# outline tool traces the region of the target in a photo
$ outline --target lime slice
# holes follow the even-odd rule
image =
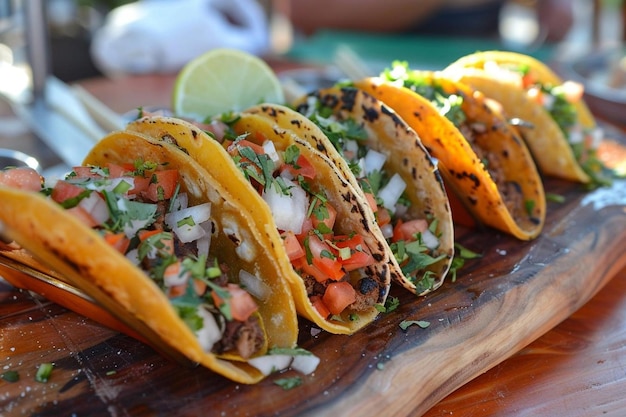
[[[235,49],[220,48],[212,50],[190,61],[179,73],[175,82],[172,97],[172,109],[177,116],[189,118],[198,121],[202,121],[206,118],[230,111],[240,111],[262,102],[278,104],[284,104],[284,94],[279,80],[271,68],[261,59],[254,55]]]

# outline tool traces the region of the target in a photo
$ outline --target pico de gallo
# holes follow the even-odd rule
[[[323,105],[321,101],[311,97],[307,104],[309,109],[305,115],[317,124],[348,163],[375,214],[375,218],[404,274],[415,285],[417,294],[433,288],[437,278],[434,272],[425,269],[447,257],[439,251],[440,241],[438,234],[438,220],[434,218],[412,218],[407,215],[411,202],[407,195],[407,184],[399,174],[390,172],[387,162],[388,156],[367,146],[368,135],[363,125],[352,118],[341,120],[334,115],[332,108]]]
[[[311,304],[321,316],[327,319],[339,320],[342,313],[347,309],[356,314],[369,309],[377,303],[380,293],[379,285],[373,278],[361,275],[358,271],[376,262],[362,236],[356,233],[338,234],[334,231],[338,221],[337,210],[329,200],[326,190],[320,185],[315,166],[300,150],[296,144],[278,150],[273,142],[259,133],[237,135],[230,126],[235,122],[232,115],[223,115],[220,128],[212,127],[211,134],[229,153],[240,170],[267,204],[284,244],[284,248],[294,270],[303,279]]]
[[[247,359],[263,348],[265,335],[257,313],[258,306],[252,295],[229,277],[229,269],[209,253],[213,228],[210,203],[190,205],[188,196],[181,188],[179,171],[148,161],[136,160],[134,164],[120,164],[109,163],[104,167],[88,166],[73,167],[72,173],[48,186],[35,170],[24,168],[0,171],[0,184],[43,193],[85,224],[98,232],[104,240],[145,272],[164,292],[179,316],[194,333],[203,349],[216,354],[231,353]]]
[[[554,85],[542,83],[529,65],[523,64],[500,64],[494,61],[487,61],[484,65],[484,70],[495,77],[501,77],[512,82],[518,87],[526,91],[527,96],[546,109],[558,126],[568,142],[577,160],[585,172],[592,180],[592,185],[596,186],[609,184],[610,180],[604,174],[604,166],[597,156],[597,150],[604,137],[604,132],[600,127],[586,128],[581,125],[575,104],[583,100],[584,88],[582,84],[574,81],[568,80],[559,85]]]

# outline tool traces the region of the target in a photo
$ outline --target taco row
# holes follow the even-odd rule
[[[49,267],[79,287],[89,280],[89,290],[99,291],[156,332],[166,344],[185,354],[189,359],[235,381],[254,384],[274,369],[292,366],[311,373],[318,360],[296,346],[299,315],[332,334],[351,334],[372,323],[383,308],[393,282],[420,296],[440,288],[454,260],[454,221],[461,221],[461,206],[475,221],[526,241],[539,235],[545,219],[546,204],[541,178],[526,143],[508,122],[502,108],[471,87],[446,73],[411,71],[401,63],[382,75],[310,93],[288,106],[268,103],[211,118],[209,124],[156,115],[144,115],[101,140],[84,160],[64,179],[48,185],[33,171],[16,169],[0,173],[1,233]],[[3,245],[0,249],[7,257],[15,247]]]

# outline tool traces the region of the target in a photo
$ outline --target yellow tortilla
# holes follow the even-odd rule
[[[219,357],[203,350],[194,334],[180,318],[160,288],[128,259],[104,241],[99,234],[68,213],[60,206],[39,194],[0,186],[0,198],[3,202],[0,219],[7,229],[6,234],[26,250],[90,295],[97,291],[103,293],[156,332],[164,342],[196,362],[234,381],[248,384],[260,381],[264,374],[232,354]],[[239,268],[258,275],[271,289],[266,300],[257,300],[263,327],[268,336],[265,346],[259,354],[265,354],[269,347],[294,347],[297,342],[298,325],[296,312],[289,288],[276,273],[277,267],[271,260],[272,255],[265,241],[249,233],[251,223],[241,205],[230,195],[198,164],[182,151],[137,133],[124,131],[113,133],[104,138],[93,148],[84,161],[85,165],[104,166],[108,161],[119,164],[132,163],[139,159],[161,163],[179,171],[182,190],[188,193],[191,206],[210,201],[212,205],[212,218],[216,224],[217,233],[212,237],[211,251],[220,261],[228,263],[235,277]]]
[[[462,57],[447,67],[444,71],[449,77],[468,84],[499,103],[508,117],[515,117],[529,123],[532,127],[520,126],[520,130],[530,149],[541,172],[548,176],[589,184],[591,178],[581,167],[566,137],[547,110],[529,97],[524,89],[507,77],[497,78],[484,67],[491,61],[501,65],[515,65],[528,66],[534,77],[543,84],[556,86],[563,84],[563,80],[546,65],[534,58],[520,53],[501,51],[484,51]],[[579,100],[574,104],[580,124],[585,128],[594,128],[597,123],[583,100]]]
[[[533,239],[539,235],[545,222],[546,206],[543,184],[528,148],[509,126],[505,119],[490,108],[483,95],[467,86],[450,80],[434,72],[423,72],[422,75],[432,83],[438,83],[447,91],[463,96],[462,108],[466,115],[468,122],[483,125],[486,133],[479,136],[476,141],[477,146],[493,156],[491,164],[498,163],[503,175],[502,184],[517,184],[521,192],[522,200],[507,205],[503,189],[499,188],[481,159],[461,132],[425,98],[400,84],[390,82],[378,77],[364,79],[354,82],[356,87],[365,91],[382,101],[391,108],[416,131],[429,153],[439,161],[439,167],[447,186],[452,190],[478,222],[510,234],[521,240]]]
[[[338,86],[312,92],[291,104],[296,110],[305,115],[314,110],[318,101],[324,106],[332,109],[334,117],[341,121],[352,120],[364,128],[367,136],[362,142],[366,147],[387,155],[387,159],[384,169],[391,175],[398,173],[407,185],[406,195],[411,203],[407,212],[399,217],[405,221],[415,219],[436,219],[437,228],[434,232],[439,238],[439,246],[434,252],[433,256],[445,255],[444,258],[411,276],[402,275],[399,283],[408,290],[421,296],[440,287],[450,267],[454,254],[454,230],[450,206],[443,182],[436,166],[415,132],[389,107],[364,91],[349,87]],[[342,156],[327,137],[322,135],[310,135],[306,137],[312,145],[328,155]],[[434,279],[433,286],[423,291],[418,291],[415,283],[425,278]],[[353,177],[348,164],[337,164],[347,178]]]
[[[181,119],[157,117],[144,117],[129,124],[127,128],[162,140],[174,141],[202,166],[218,165],[214,170],[218,179],[247,209],[255,222],[254,230],[268,239],[281,275],[290,285],[298,313],[328,332],[339,334],[351,334],[371,323],[380,314],[375,305],[357,313],[347,307],[341,318],[328,320],[320,315],[310,302],[303,279],[296,273],[289,260],[272,215],[266,203],[238,169],[222,145],[196,126]],[[324,188],[331,202],[338,211],[337,223],[343,228],[337,232],[355,232],[364,236],[367,245],[377,262],[362,272],[378,284],[378,304],[384,304],[389,290],[392,274],[397,273],[396,264],[391,260],[385,243],[375,222],[370,208],[359,197],[359,192],[341,176],[333,162],[316,151],[280,123],[274,123],[264,117],[245,111],[237,115],[239,120],[233,127],[237,134],[250,133],[249,140],[254,141],[259,133],[273,142],[278,151],[294,144],[314,164],[318,173],[317,186]],[[295,123],[301,125],[315,125],[300,114],[286,107],[272,104],[264,106],[276,112],[287,112]],[[224,162],[223,154],[228,158],[228,162]]]

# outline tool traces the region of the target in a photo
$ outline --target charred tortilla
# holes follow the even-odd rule
[[[520,132],[526,141],[541,172],[549,176],[587,184],[599,184],[603,183],[601,162],[596,158],[596,153],[602,133],[582,98],[582,86],[569,82],[565,82],[545,64],[529,56],[519,53],[500,51],[485,51],[468,55],[460,58],[445,69],[447,76],[468,84],[499,103],[508,117],[521,119],[524,123],[520,125]],[[567,90],[576,90],[573,95]]]
[[[0,197],[3,202],[0,220],[6,227],[6,234],[52,269],[76,284],[86,283],[97,288],[160,335],[162,341],[185,355],[191,360],[237,382],[256,383],[264,376],[235,351],[213,352],[205,349],[196,335],[182,319],[170,300],[159,285],[131,260],[130,254],[124,255],[105,240],[100,232],[90,227],[59,204],[38,193],[0,186]],[[293,348],[297,341],[297,316],[288,286],[276,273],[277,267],[267,243],[250,233],[251,223],[238,201],[225,190],[199,165],[179,149],[134,132],[114,132],[103,139],[91,150],[84,162],[91,175],[97,176],[109,169],[110,163],[120,166],[132,165],[140,161],[148,161],[178,172],[179,179],[177,196],[185,193],[189,206],[210,205],[211,220],[210,255],[220,262],[229,264],[228,277],[237,284],[243,271],[256,276],[266,290],[262,299],[256,299],[259,320],[264,340],[251,357],[264,356],[271,347]],[[91,290],[82,287],[89,295]],[[133,206],[137,210],[141,202]],[[156,243],[155,248],[163,247]]]
[[[293,131],[292,127],[253,112],[246,111],[233,115],[225,126],[221,123],[220,133],[209,135],[192,124],[175,118],[145,117],[130,123],[128,128],[162,140],[173,141],[203,166],[211,166],[217,158],[223,166],[214,170],[222,175],[218,180],[237,197],[256,222],[255,230],[271,242],[271,246],[282,277],[290,284],[298,313],[323,329],[333,333],[351,334],[372,322],[379,314],[376,304],[384,304],[388,293],[392,274],[398,273],[373,218],[372,212],[350,183],[345,180],[331,160],[319,153]],[[274,181],[272,175],[259,167],[261,159],[265,168],[270,163],[267,157],[259,158],[264,152],[258,148],[270,145],[284,159],[294,152],[313,168],[315,179],[306,183],[311,194],[318,195],[320,201],[325,201],[336,210],[336,221],[330,235],[361,239],[360,251],[353,251],[344,261],[356,260],[362,255],[370,255],[374,261],[367,265],[350,271],[339,270],[334,279],[314,278],[310,268],[313,259],[323,263],[331,262],[331,269],[346,250],[336,241],[321,251],[312,248],[314,242],[332,240],[322,233],[320,224],[313,230],[309,229],[303,243],[301,230],[300,240],[306,255],[295,261],[286,249],[286,241],[296,235],[282,230],[266,200],[270,187],[264,188],[259,182],[265,174],[268,181]],[[347,282],[356,294],[356,300],[338,313],[329,313],[319,301],[327,294],[330,287],[346,287]],[[310,125],[310,121],[291,109],[276,105],[263,105],[270,115],[285,114],[298,126]],[[300,190],[301,175],[278,175],[290,181],[287,190]],[[319,207],[309,201],[307,216]],[[222,161],[229,151],[232,157],[227,164]],[[300,169],[304,167],[294,164],[289,169]]]
[[[295,109],[315,121],[328,134],[307,136],[312,146],[332,156],[338,152],[348,164],[338,164],[348,179],[354,175],[358,177],[357,185],[373,197],[377,220],[404,272],[399,283],[411,292],[422,295],[437,289],[443,282],[451,264],[454,252],[454,232],[450,206],[442,180],[436,166],[415,132],[394,111],[372,96],[352,87],[334,87],[313,92],[291,103]],[[396,191],[397,201],[385,201],[389,188],[397,184],[404,192]],[[408,238],[402,235],[403,229],[414,236]]]
[[[408,72],[403,66],[391,77],[377,77],[356,81],[354,86],[371,94],[389,106],[416,131],[429,153],[439,161],[439,166],[446,183],[478,222],[510,234],[522,240],[528,240],[537,237],[541,231],[545,220],[545,196],[542,182],[530,153],[522,139],[517,136],[503,117],[492,109],[482,94],[463,84],[450,80],[435,72]],[[436,97],[447,97],[442,107],[438,107],[428,98],[414,91],[408,78],[413,78],[424,88],[423,93],[430,92]],[[388,79],[398,76],[395,81]],[[440,112],[448,112],[445,117]]]

